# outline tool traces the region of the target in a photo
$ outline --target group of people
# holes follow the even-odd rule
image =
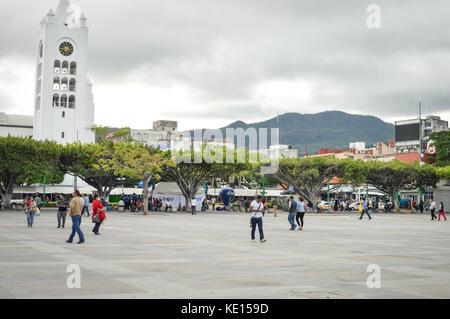
[[[66,199],[65,195],[60,195],[56,205],[58,209],[57,214],[57,229],[64,228],[68,211],[72,221],[72,231],[66,243],[72,243],[75,236],[77,234],[79,238],[77,244],[81,244],[85,242],[85,238],[81,228],[82,217],[86,211],[88,217],[91,215],[89,209],[91,203],[90,198],[86,195],[82,196],[78,190],[75,190],[70,201]],[[104,206],[98,195],[92,196],[92,221],[95,225],[92,231],[95,235],[100,235],[99,231],[101,224],[105,221],[106,217]],[[27,219],[28,228],[33,228],[34,221],[36,214],[40,212],[40,201],[36,199],[39,197],[29,196],[25,202],[24,208]]]
[[[444,218],[446,222],[447,219],[444,212],[444,205],[442,201],[440,202],[439,207],[439,214],[437,218],[435,214],[437,206],[437,205],[433,198],[432,200],[431,198],[430,208],[431,216],[431,220],[439,219],[437,220],[440,221],[442,215]]]

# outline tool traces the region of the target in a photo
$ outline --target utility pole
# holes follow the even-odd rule
[[[422,164],[422,124],[421,117],[422,107],[422,103],[423,102],[419,101],[419,134],[420,152],[419,163],[422,167],[423,162]]]
[[[43,201],[43,206],[45,209],[46,205],[46,199],[45,201],[46,195],[46,179],[47,171],[44,176],[43,194],[42,203]]]
[[[77,177],[75,174],[74,179],[74,191],[77,190]],[[77,143],[79,142],[78,129],[77,129],[76,133],[77,139]]]

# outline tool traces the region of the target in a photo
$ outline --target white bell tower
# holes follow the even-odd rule
[[[95,143],[95,136],[91,129],[94,123],[94,105],[90,82],[87,77],[88,28],[85,16],[72,7],[68,0],[60,0],[56,12],[52,10],[42,19],[38,43],[35,96],[34,121],[33,138],[40,140],[53,140],[65,144],[79,141],[83,143]]]

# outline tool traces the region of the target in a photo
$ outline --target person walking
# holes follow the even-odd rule
[[[192,215],[196,215],[196,202],[195,198],[196,197],[192,198],[190,205],[191,203],[191,207]]]
[[[424,209],[424,203],[422,199],[420,199],[419,206],[420,212],[423,213]]]
[[[79,237],[79,242],[78,240],[77,244],[81,244],[85,242],[84,235],[80,228],[81,222],[81,217],[82,203],[80,199],[80,192],[77,190],[75,190],[72,195],[72,199],[70,203],[70,216],[72,219],[72,232],[68,240],[67,239],[67,243],[72,243],[75,235],[75,233],[77,233]]]
[[[297,202],[297,208],[296,219],[298,227],[298,230],[303,230],[304,221],[305,211],[306,213],[305,206],[305,201],[304,197],[300,196],[299,198],[299,202]]]
[[[212,210],[215,211],[216,199],[217,198],[213,197],[211,202],[212,204]]]
[[[98,195],[94,195],[93,207],[92,216],[92,220],[95,225],[92,231],[96,235],[100,235],[99,230],[100,227],[103,222],[106,218],[104,207],[102,203],[98,200]]]
[[[40,210],[41,209],[42,201],[39,195],[36,195],[35,201],[38,209]]]
[[[89,210],[90,200],[89,202],[89,197],[85,194],[82,199],[83,204],[81,216],[85,216],[84,215],[85,210],[88,218],[90,215]]]
[[[272,200],[273,216],[276,217],[277,217],[278,204],[278,200],[275,196]]]
[[[62,194],[57,202],[57,206],[58,208],[57,217],[58,225],[57,229],[64,228],[65,228],[65,224],[67,213],[67,208],[69,207],[69,203],[68,202]]]
[[[437,219],[436,215],[435,214],[436,208],[436,204],[433,198],[431,199],[430,208],[431,216],[431,220],[433,220]]]
[[[376,212],[376,211],[378,204],[375,198],[372,200],[372,213],[375,214]]]
[[[33,196],[29,196],[27,200],[25,202],[25,213],[27,217],[28,228],[32,228],[33,227],[34,219],[36,212],[37,206],[35,201],[33,198]]]
[[[366,214],[367,214],[369,218],[370,221],[372,219],[369,213],[368,208],[368,203],[366,198],[362,204],[362,211],[361,215],[359,219],[362,220],[362,219],[365,213]]]
[[[288,212],[288,220],[291,226],[290,230],[292,231],[296,229],[295,218],[297,211],[297,202],[295,201],[293,196],[290,197]]]
[[[439,207],[439,216],[438,221],[440,221],[441,215],[445,218],[445,221],[447,221],[444,211],[444,205],[442,201],[441,200]]]
[[[260,237],[260,243],[263,243],[267,241],[264,237],[263,226],[263,212],[264,208],[262,202],[262,197],[261,195],[257,196],[257,197],[256,201],[252,201],[251,205],[250,206],[250,212],[252,213],[251,222],[251,239],[254,243],[255,241],[255,236],[256,228],[258,225],[258,229]]]

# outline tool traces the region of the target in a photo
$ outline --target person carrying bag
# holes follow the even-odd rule
[[[104,207],[102,203],[98,200],[98,195],[95,195],[94,198],[92,209],[93,209],[92,216],[92,221],[95,225],[92,231],[96,235],[100,235],[99,230],[100,227],[103,222],[106,218]]]

